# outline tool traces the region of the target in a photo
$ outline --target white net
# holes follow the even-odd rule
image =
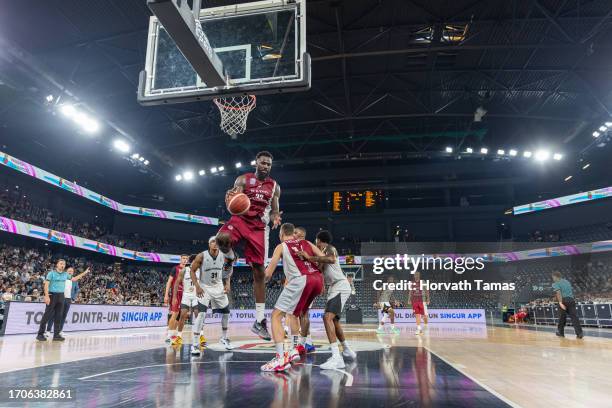
[[[246,126],[249,113],[256,107],[256,99],[255,95],[243,95],[245,96],[240,96],[224,98],[215,98],[214,101],[220,111],[221,118],[220,127],[222,130],[233,138],[236,138],[238,134],[242,134],[246,131]]]

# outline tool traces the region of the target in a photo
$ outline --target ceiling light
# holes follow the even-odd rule
[[[590,167],[590,163],[588,163],[581,168],[584,170],[585,170]]]
[[[211,173],[217,173],[218,170],[217,167],[213,167],[210,169]]]
[[[141,156],[137,153],[135,153],[131,155],[131,158],[133,159],[137,159]]]
[[[148,161],[150,160],[145,160],[143,164],[146,166],[147,164],[148,166],[150,162]]]
[[[224,166],[221,166],[217,169],[221,172],[224,171]]]
[[[471,147],[467,147],[469,148],[466,148],[466,153],[473,153],[473,149]]]
[[[254,160],[251,161],[251,166],[252,166],[256,165],[256,161]]]
[[[71,105],[63,105],[60,109],[61,113],[68,117],[72,117],[73,116],[76,114],[76,109]]]
[[[138,160],[142,162],[144,162],[145,158],[141,156]]]
[[[488,148],[483,147],[483,148],[480,149],[480,153],[483,154],[487,154],[488,152]]]
[[[545,161],[549,159],[550,155],[549,151],[545,150],[538,150],[535,154],[535,159],[538,161]]]
[[[175,180],[177,181],[181,181],[182,179],[182,175],[178,174],[175,176]]]
[[[453,152],[453,148],[451,147],[446,147],[445,151],[447,152],[445,153],[451,153]]]
[[[113,145],[116,149],[120,151],[120,152],[127,153],[130,151],[130,145],[126,142],[125,141],[120,139],[116,139],[113,143]]]
[[[501,149],[498,149],[497,152],[498,155],[503,155],[505,154],[505,150]]]
[[[188,181],[193,179],[194,175],[192,171],[185,171],[182,175],[184,180]]]
[[[572,179],[574,177],[571,175],[569,176],[568,176],[563,180],[567,182],[568,181]]]
[[[52,102],[54,99],[53,95],[50,94],[45,97],[47,98],[45,98],[48,103]]]
[[[562,159],[563,157],[563,155],[559,153],[555,153],[553,156],[553,159],[558,161]]]
[[[612,122],[605,122],[605,123],[604,125],[609,128],[612,127]]]
[[[523,153],[523,157],[528,158],[530,158],[532,156],[532,152],[530,151],[526,151]]]
[[[592,134],[592,136],[597,138],[598,137],[601,135],[600,132],[596,131],[595,130]]]
[[[95,120],[90,118],[86,118],[83,124],[84,129],[88,132],[92,133],[98,131],[100,127],[98,122]]]
[[[607,131],[608,127],[607,129],[607,126],[603,126],[603,125],[599,127],[599,131],[603,132]]]
[[[204,176],[205,174],[205,170],[201,169],[201,171],[200,169],[198,173],[200,176]]]
[[[241,168],[242,165],[241,162],[237,162],[235,165],[236,168]]]

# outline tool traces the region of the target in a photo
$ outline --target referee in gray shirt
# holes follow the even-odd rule
[[[560,308],[560,315],[558,325],[558,329],[556,335],[560,337],[564,337],[564,331],[568,314],[570,316],[577,338],[582,339],[584,335],[576,311],[576,304],[574,299],[572,287],[569,281],[561,277],[561,273],[555,270],[552,274],[553,283],[552,287],[555,293],[555,296]]]

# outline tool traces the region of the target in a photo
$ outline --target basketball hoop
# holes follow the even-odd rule
[[[244,95],[242,96],[223,98],[215,98],[214,102],[219,109],[221,117],[220,128],[234,139],[236,138],[238,134],[242,134],[246,131],[246,126],[249,113],[256,107],[256,95]]]

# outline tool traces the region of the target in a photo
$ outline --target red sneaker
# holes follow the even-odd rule
[[[285,371],[291,367],[287,351],[282,354],[284,355],[278,355],[269,362],[261,366],[261,371],[268,372],[280,372]]]
[[[299,344],[295,347],[295,351],[296,349],[300,355],[302,355],[306,354],[306,350],[304,346],[305,345]]]

